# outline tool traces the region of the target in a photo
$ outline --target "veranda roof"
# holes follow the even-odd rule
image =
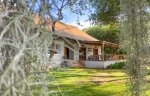
[[[115,43],[104,41],[99,41],[101,40],[97,41],[83,41],[81,42],[85,44],[96,45],[102,45],[100,46],[104,45],[104,47],[118,47],[120,45]]]

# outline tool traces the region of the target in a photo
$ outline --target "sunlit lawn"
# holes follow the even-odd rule
[[[58,69],[52,72],[51,74],[55,77],[54,80],[56,82],[52,82],[52,85],[54,85],[48,88],[55,93],[52,95],[65,96],[124,96],[126,92],[126,88],[125,81],[126,79],[125,74],[123,70],[115,70],[93,69],[88,69],[70,68],[67,68],[63,69]],[[55,84],[55,88],[54,86]]]

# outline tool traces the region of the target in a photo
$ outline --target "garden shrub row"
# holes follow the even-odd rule
[[[109,69],[123,69],[125,66],[125,62],[117,62],[119,63],[112,64],[106,67]]]

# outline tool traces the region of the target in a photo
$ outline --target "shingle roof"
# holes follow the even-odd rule
[[[76,27],[72,25],[65,24],[61,22],[57,22],[55,26],[56,30],[55,34],[56,32],[56,36],[57,35],[72,39],[84,41],[99,41],[93,37],[89,35],[85,32],[84,32]]]
[[[55,30],[56,30],[55,34],[59,36],[71,39],[85,41],[100,41],[95,38],[89,35],[85,32],[84,32],[76,27],[75,26],[66,24],[59,21],[55,24]],[[36,17],[35,20],[36,25],[37,24],[41,21],[38,16],[34,16]],[[51,29],[51,23],[48,21],[47,20],[48,24],[47,22],[48,28],[50,31]]]

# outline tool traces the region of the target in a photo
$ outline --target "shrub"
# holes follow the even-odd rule
[[[112,69],[123,69],[125,65],[125,62],[117,62],[119,63],[112,64],[108,66],[107,67],[107,68]]]

